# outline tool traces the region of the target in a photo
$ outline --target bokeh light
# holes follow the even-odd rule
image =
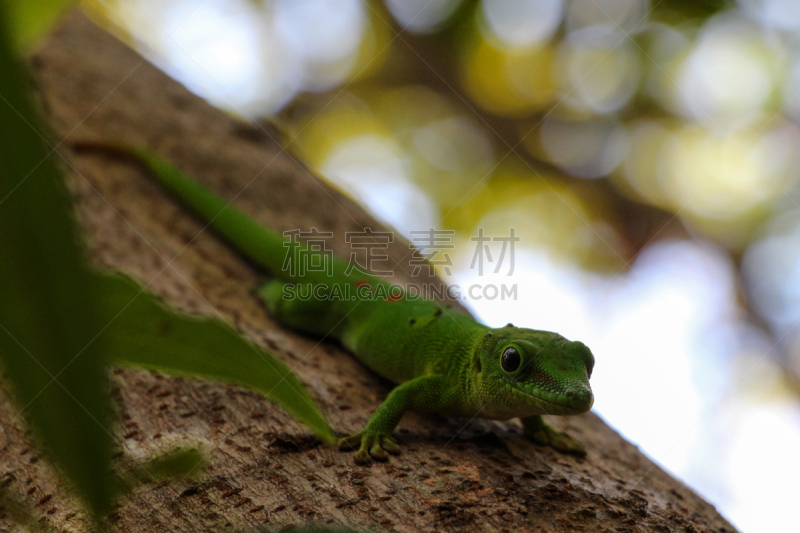
[[[639,85],[639,60],[634,47],[625,36],[616,27],[609,25],[598,25],[582,28],[570,33],[560,46],[559,61],[563,66],[563,70],[559,70],[563,102],[579,113],[609,113],[620,109],[631,99]]]
[[[358,0],[306,0],[299,2],[288,0],[280,0],[274,3],[273,22],[276,33],[305,67],[303,74],[303,88],[307,90],[320,91],[343,82],[356,64],[357,54],[364,30],[366,19],[362,3]]]
[[[433,31],[441,24],[446,21],[459,6],[462,0],[387,0],[386,5],[389,10],[403,28],[412,32],[425,33]]]
[[[774,79],[782,74],[780,68],[781,51],[773,49],[755,25],[748,21],[726,17],[709,22],[687,54],[678,73],[675,86],[676,96],[681,113],[694,120],[715,127],[756,114],[766,107],[774,90]]]
[[[488,0],[481,3],[482,14],[487,26],[493,37],[510,47],[525,47],[544,42],[550,39],[558,28],[561,22],[563,7],[563,0],[524,0],[512,3],[501,0]]]
[[[563,121],[547,116],[541,123],[539,130],[539,144],[549,160],[572,175],[587,178],[594,178],[606,176],[614,170],[626,155],[628,146],[627,130],[614,121],[605,120],[583,121]]]

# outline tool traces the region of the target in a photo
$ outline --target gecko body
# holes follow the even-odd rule
[[[378,276],[348,270],[348,263],[338,257],[317,257],[318,261],[331,261],[330,268],[298,273],[285,268],[287,253],[316,254],[301,243],[293,243],[280,234],[262,226],[176,169],[173,165],[149,151],[133,147],[85,141],[74,144],[76,148],[109,151],[132,158],[146,168],[150,176],[236,250],[274,276],[256,291],[275,318],[284,326],[312,335],[333,337],[373,371],[398,384],[376,410],[363,430],[340,440],[340,449],[356,449],[355,462],[368,465],[373,459],[382,461],[401,450],[391,434],[406,411],[434,412],[446,415],[504,420],[520,417],[527,437],[538,444],[549,445],[565,453],[585,455],[584,447],[565,433],[552,428],[542,420],[541,415],[575,415],[589,411],[594,401],[589,381],[595,361],[591,352],[582,342],[568,340],[556,333],[516,327],[491,328],[463,313],[433,301],[407,297]],[[328,297],[324,294],[356,294],[356,298]],[[322,297],[302,297],[321,287],[327,289],[316,293]]]

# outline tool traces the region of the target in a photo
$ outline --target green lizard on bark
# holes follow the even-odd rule
[[[280,324],[316,336],[335,338],[370,369],[398,384],[374,413],[363,430],[339,441],[340,450],[357,448],[354,461],[359,464],[388,460],[388,454],[398,454],[401,450],[391,434],[406,411],[433,412],[448,415],[504,420],[520,417],[526,437],[539,445],[549,445],[562,452],[585,456],[584,447],[563,432],[555,430],[543,421],[541,415],[575,415],[589,411],[594,401],[589,381],[594,364],[593,353],[581,342],[568,340],[556,333],[515,327],[489,328],[469,316],[434,301],[408,297],[380,277],[348,270],[348,263],[340,258],[318,257],[320,261],[331,261],[330,273],[316,270],[300,274],[284,268],[287,253],[317,253],[260,225],[151,152],[138,148],[86,141],[73,144],[76,148],[108,151],[130,157],[143,166],[158,183],[239,252],[276,277],[256,291]]]

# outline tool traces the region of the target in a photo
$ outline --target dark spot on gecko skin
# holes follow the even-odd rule
[[[538,383],[542,383],[546,387],[553,386],[553,380],[551,376],[546,373],[538,369],[531,372],[531,379]]]
[[[443,308],[437,308],[435,312],[434,311],[434,316],[437,317],[441,316],[443,313]]]
[[[415,318],[409,318],[408,323],[410,324],[408,325],[412,325],[415,324],[416,320]]]

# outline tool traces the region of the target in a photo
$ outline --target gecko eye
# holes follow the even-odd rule
[[[513,372],[517,370],[520,366],[521,361],[521,357],[519,353],[516,348],[510,347],[505,350],[502,355],[501,360],[501,364],[504,370],[508,372]]]

